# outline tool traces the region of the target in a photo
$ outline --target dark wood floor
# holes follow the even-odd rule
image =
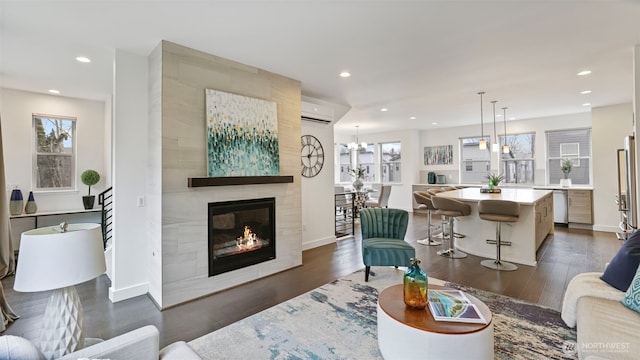
[[[290,270],[160,312],[146,295],[112,304],[108,299],[109,280],[104,276],[77,286],[84,309],[87,336],[106,339],[148,324],[154,324],[161,332],[161,347],[178,340],[188,341],[232,323],[362,268],[360,238],[358,233],[355,238],[348,238],[335,243],[303,252],[303,266]],[[429,276],[502,294],[543,305],[559,310],[567,283],[576,274],[587,271],[601,271],[621,245],[614,234],[556,227],[555,234],[547,238],[538,252],[539,263],[537,267],[521,266],[514,272],[498,272],[483,267],[479,264],[482,259],[474,256],[453,260],[438,256],[435,252],[441,248],[417,244],[416,240],[424,237],[426,226],[426,216],[414,213],[411,217],[406,239],[417,248],[417,257],[422,261],[421,266]],[[6,297],[13,310],[22,317],[10,325],[4,334],[18,335],[36,341],[49,293],[21,293],[13,291],[13,275],[2,280]]]

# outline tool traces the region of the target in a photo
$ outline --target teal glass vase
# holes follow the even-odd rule
[[[405,273],[404,278],[404,302],[406,306],[418,309],[424,309],[427,305],[427,292],[428,282],[426,273],[419,267],[420,260],[411,257],[409,267]]]

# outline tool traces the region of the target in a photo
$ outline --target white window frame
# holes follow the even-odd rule
[[[588,167],[588,173],[583,176],[569,175],[574,185],[582,185],[591,186],[593,182],[593,132],[592,128],[570,128],[566,129],[550,130],[545,132],[546,162],[546,177],[545,181],[549,185],[559,184],[559,178],[558,182],[552,181],[552,174],[556,174],[559,176],[559,170],[563,159],[567,158],[571,158],[575,167],[580,168]],[[575,152],[563,152],[562,145],[575,143],[575,141],[559,142],[561,148],[558,152],[558,156],[550,156],[551,151],[550,147],[549,136],[565,132],[571,132],[574,131],[587,131],[589,140],[589,155],[573,154]],[[580,182],[580,180],[586,180],[586,176],[588,176],[587,182]],[[578,147],[578,151],[583,151],[583,148]],[[583,174],[587,171],[583,168]]]
[[[499,136],[500,145],[499,149],[500,149],[499,165],[500,173],[505,176],[504,183],[507,184],[524,184],[533,185],[535,182],[535,142],[536,132],[527,132],[525,133],[507,134],[505,138],[504,134]],[[505,160],[502,151],[503,147],[509,139],[518,136],[531,136],[532,142],[531,157],[514,158]],[[524,181],[518,181],[517,171],[516,169],[515,181],[512,181],[507,175],[505,167],[507,162],[515,162],[516,166],[520,162],[531,162],[531,177],[527,180],[525,177]],[[512,146],[513,144],[507,144]]]
[[[76,191],[77,167],[77,120],[75,117],[39,114],[33,113],[32,116],[32,188],[37,192],[47,192]],[[69,182],[68,186],[41,186],[40,181],[40,171],[38,161],[40,156],[51,156],[70,157],[69,164],[71,174],[66,174],[65,178],[68,178]],[[45,137],[46,135],[46,128],[54,128],[50,125],[56,121],[71,121],[71,126],[64,131],[71,131],[70,140],[63,140],[64,148],[72,147],[69,151],[42,151],[42,147],[38,146],[39,140],[37,127],[38,119],[45,121],[48,124],[44,125],[45,129]]]
[[[379,178],[381,183],[387,183],[398,184],[402,182],[402,160],[401,155],[402,149],[402,145],[401,141],[389,141],[385,142],[379,143],[378,150],[379,148],[380,157]],[[383,146],[387,145],[390,144],[397,144],[399,149],[399,153],[400,157],[395,161],[384,162],[383,158],[384,154],[383,150]],[[394,181],[390,180],[385,180],[385,174],[384,169],[385,165],[389,165],[390,167],[395,164],[396,164],[398,175],[399,179]]]
[[[469,184],[481,184],[485,182],[486,174],[490,173],[491,165],[491,142],[489,136],[484,136],[483,140],[487,141],[487,149],[477,151],[486,151],[487,159],[465,158],[467,155],[465,152],[465,141],[476,141],[475,143],[471,142],[468,143],[469,146],[475,146],[479,148],[479,140],[483,138],[480,136],[459,137],[459,152],[460,156],[459,163],[460,183]],[[465,173],[473,172],[474,164],[478,164],[482,167],[486,166],[481,177],[472,181],[465,176]],[[468,164],[471,164],[472,170],[468,171]]]

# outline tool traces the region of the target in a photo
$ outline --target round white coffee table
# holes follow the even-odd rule
[[[403,300],[403,284],[398,284],[385,289],[380,293],[377,306],[378,340],[379,348],[383,357],[387,360],[394,359],[472,359],[494,360],[494,344],[492,314],[486,305],[470,294],[464,293],[478,308],[487,321],[487,324],[435,321],[428,308],[422,309],[414,309],[406,307]],[[429,289],[450,289],[445,287],[436,285],[429,285]]]

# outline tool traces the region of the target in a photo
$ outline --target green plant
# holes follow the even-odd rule
[[[360,167],[356,168],[349,168],[348,172],[349,172],[351,176],[356,177],[354,178],[359,179],[363,177],[365,173],[365,169],[363,167]]]
[[[82,183],[88,186],[88,196],[90,196],[90,190],[92,185],[94,185],[99,182],[100,178],[100,176],[98,172],[94,170],[85,170],[81,175],[81,179]]]
[[[501,174],[497,174],[489,173],[486,178],[488,179],[490,187],[491,186],[497,186],[504,180],[504,176]]]
[[[569,173],[572,171],[573,164],[573,160],[569,158],[564,158],[561,163],[561,169],[564,174],[564,178],[568,178]]]

